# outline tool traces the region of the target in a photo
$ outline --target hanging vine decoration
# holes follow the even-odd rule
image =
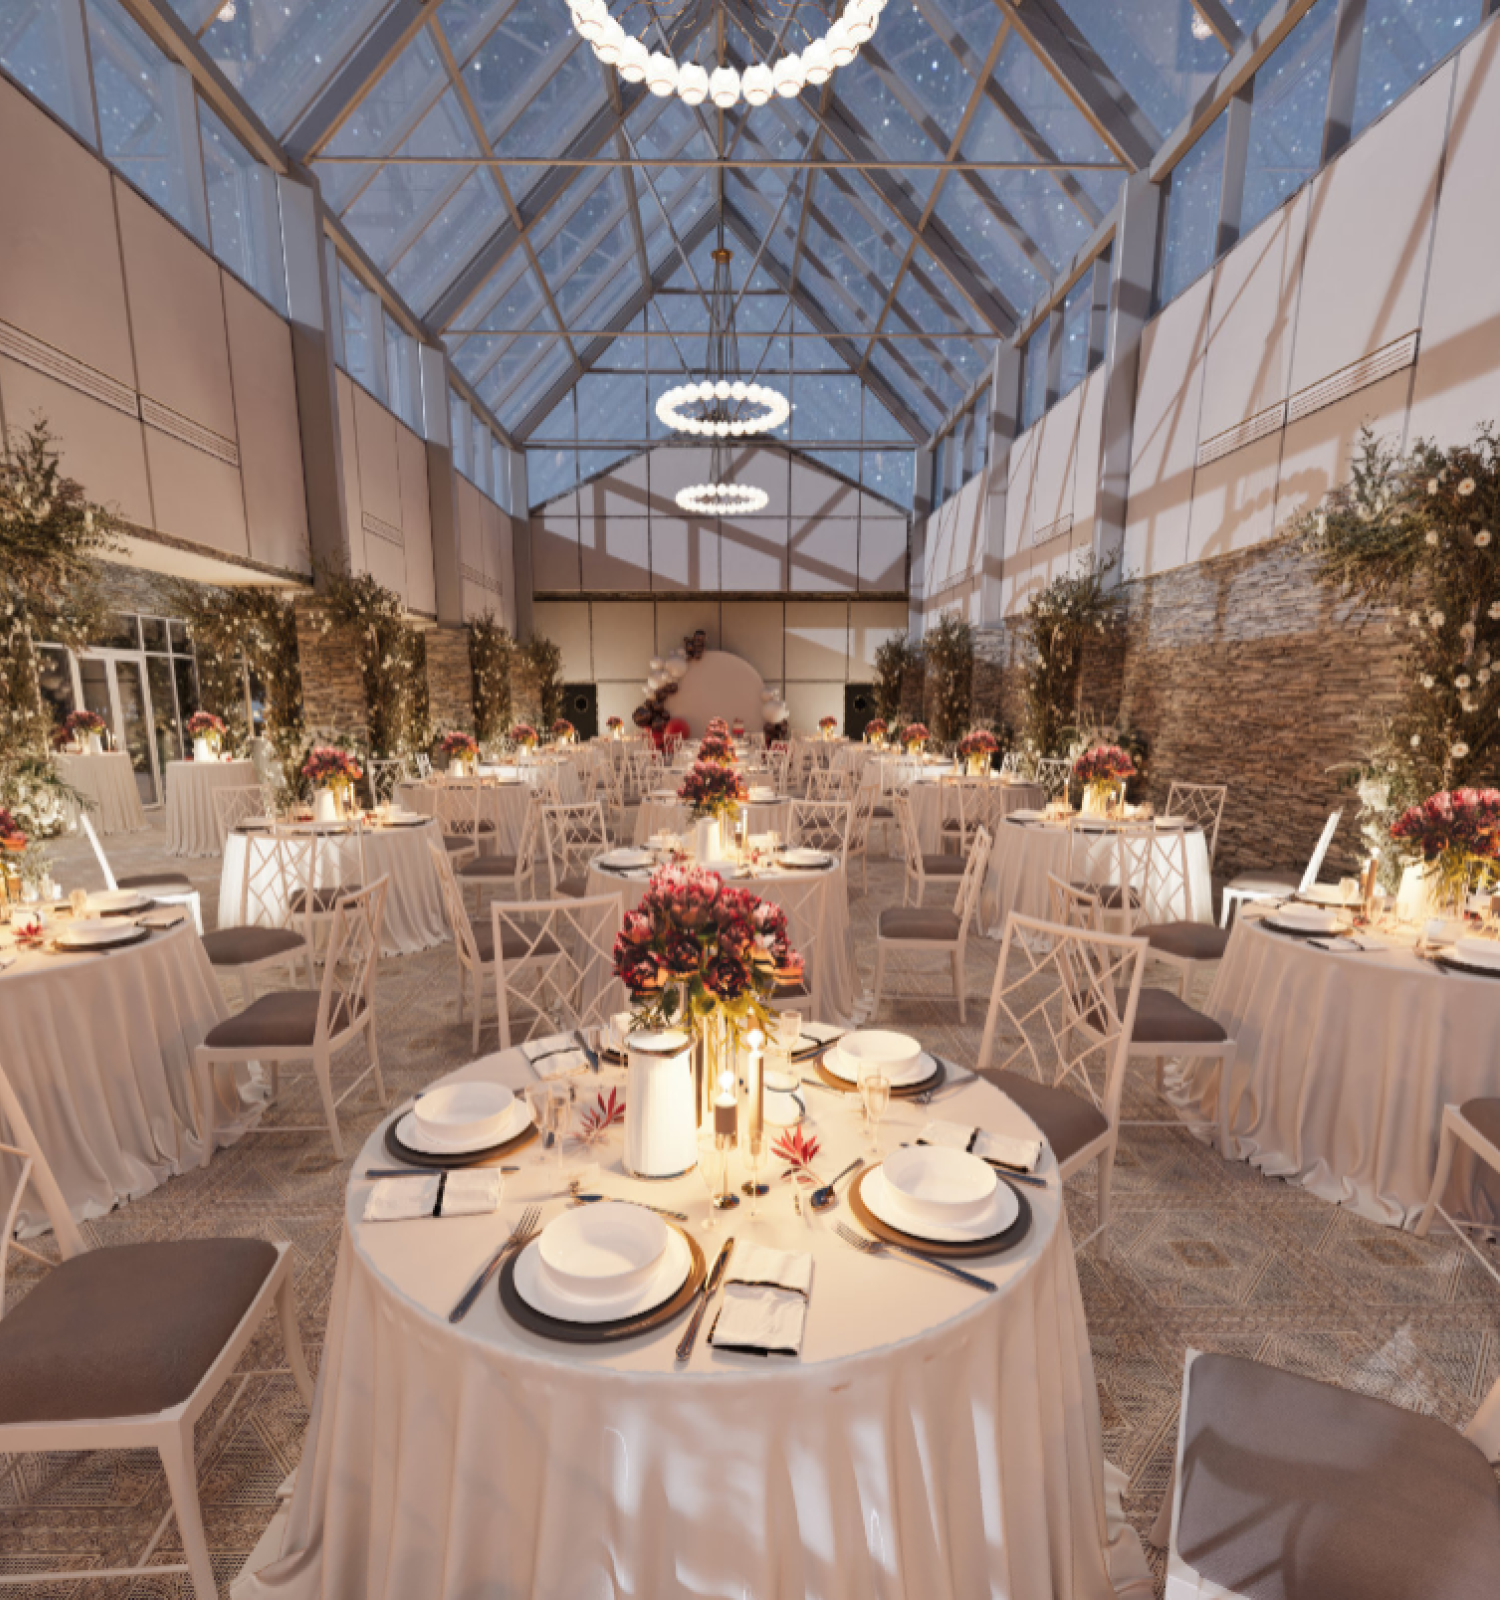
[[[425,750],[431,741],[425,639],[407,623],[402,599],[368,574],[352,576],[332,569],[321,573],[323,609],[319,629],[324,637],[341,632],[353,646],[364,689],[370,755],[378,759],[389,759]]]
[[[1092,556],[1072,573],[1063,573],[1029,599],[1019,630],[1026,651],[1023,749],[1030,762],[1064,753],[1078,715],[1076,703],[1085,642],[1105,636],[1118,625],[1122,602],[1118,588],[1106,588],[1107,568]]]
[[[955,742],[967,731],[971,719],[974,646],[972,628],[968,622],[946,612],[923,639],[922,652],[926,668],[925,696],[927,716],[938,739],[948,744]]]
[[[488,747],[504,737],[512,723],[512,666],[516,647],[507,630],[499,624],[493,612],[487,611],[468,623],[469,655],[473,686],[474,732],[481,747]]]

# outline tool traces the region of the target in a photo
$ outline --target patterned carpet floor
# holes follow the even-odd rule
[[[1086,1245],[1077,1257],[1094,1356],[1107,1454],[1130,1479],[1125,1511],[1143,1533],[1154,1518],[1170,1469],[1184,1353],[1189,1348],[1245,1354],[1462,1424],[1500,1371],[1500,1289],[1449,1232],[1424,1241],[1374,1224],[1216,1154],[1174,1121],[1152,1087],[1148,1062],[1133,1064],[1116,1167],[1110,1254]],[[344,1188],[353,1156],[336,1163],[325,1137],[271,1131],[216,1153],[211,1163],[85,1227],[90,1244],[235,1234],[288,1242],[292,1248],[304,1341],[316,1370],[334,1274]],[[152,1452],[8,1457],[0,1484],[0,1574],[66,1572],[78,1578],[11,1592],[96,1600],[187,1594],[186,1579],[90,1580],[89,1571],[135,1562],[169,1504],[165,1480]],[[278,1490],[297,1465],[308,1419],[270,1323],[241,1363],[246,1385],[225,1430],[205,1449],[224,1402],[211,1409],[200,1428],[200,1491],[217,1577],[226,1593],[278,1509]],[[387,1085],[400,1099],[471,1057],[469,1024],[458,1024],[452,946],[380,964],[377,1021]],[[969,1017],[961,1026],[951,998],[886,1001],[879,1021],[917,1033],[931,1049],[967,1065],[976,1061],[999,945],[979,938],[968,945]],[[872,859],[868,892],[851,896],[854,944],[862,982],[872,979],[875,915],[902,897],[900,867]],[[119,872],[165,863],[159,812],[149,833],[107,841]],[[355,1153],[382,1115],[367,1085],[341,1109],[348,1149]],[[306,1123],[320,1117],[310,1075],[300,1075],[267,1122]],[[101,882],[86,846],[66,840],[55,851],[64,890]],[[1092,1170],[1068,1184],[1068,1210],[1075,1239],[1092,1233]],[[205,927],[215,925],[218,859],[177,863],[203,891]],[[12,1268],[7,1299],[18,1298],[36,1277],[23,1261]],[[168,1522],[156,1559],[179,1552],[175,1522]]]

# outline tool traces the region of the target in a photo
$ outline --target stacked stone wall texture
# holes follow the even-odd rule
[[[454,729],[472,731],[474,722],[473,679],[470,662],[468,631],[462,628],[437,628],[425,634],[427,675],[432,726],[436,735]]]

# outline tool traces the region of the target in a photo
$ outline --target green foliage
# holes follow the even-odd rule
[[[873,689],[876,716],[893,726],[903,718],[903,693],[908,678],[920,664],[920,653],[903,634],[894,634],[878,646],[875,655],[875,678]]]
[[[944,613],[936,624],[924,635],[922,652],[926,670],[925,700],[928,719],[935,737],[946,744],[955,742],[968,730],[972,707],[972,685],[974,650],[973,629],[969,623],[950,613]]]
[[[513,722],[511,680],[512,662],[516,647],[507,630],[500,625],[492,612],[487,612],[468,623],[470,661],[473,683],[474,731],[481,748],[487,747],[504,738]]]
[[[562,715],[564,699],[563,687],[560,674],[562,659],[560,647],[544,635],[537,634],[521,648],[520,652],[528,668],[538,704],[539,725],[544,735],[554,721]]]
[[[1117,625],[1120,609],[1119,591],[1106,588],[1107,567],[1093,556],[1071,573],[1063,573],[1031,597],[1021,623],[1021,636],[1027,652],[1023,744],[1031,759],[1065,754],[1070,730],[1075,726],[1077,689],[1085,641],[1106,635]]]
[[[407,623],[402,600],[367,574],[352,577],[335,569],[322,572],[324,609],[322,633],[342,632],[353,644],[365,691],[370,755],[382,760],[425,750],[431,740],[424,638]]]

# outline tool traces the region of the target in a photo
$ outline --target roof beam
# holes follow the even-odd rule
[[[1199,18],[1231,56],[1244,43],[1244,35],[1223,0],[1192,0],[1193,7]]]
[[[927,160],[873,158],[863,162],[841,157],[663,156],[605,154],[587,156],[546,158],[546,165],[575,169],[622,167],[645,169],[666,167],[761,170],[813,171],[832,170],[852,171],[1015,172],[1055,172],[1063,175],[1077,171],[1123,172],[1119,162],[1046,159],[1009,160],[956,158],[950,162],[937,157]],[[395,153],[375,156],[318,154],[317,166],[388,166],[530,168],[542,164],[536,156],[422,156]],[[1011,103],[999,90],[986,94],[1003,110]]]

